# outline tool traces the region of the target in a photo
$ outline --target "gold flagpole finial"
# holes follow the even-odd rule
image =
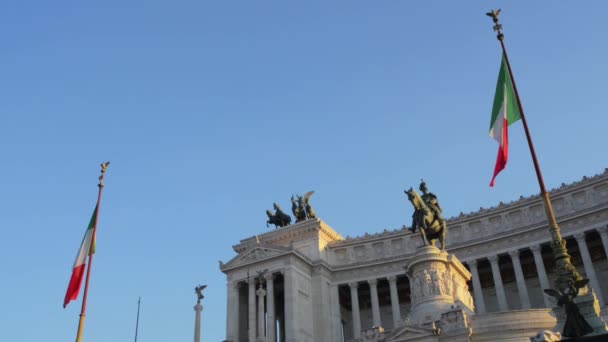
[[[104,187],[104,176],[108,166],[109,166],[110,162],[109,161],[104,163],[103,163],[99,166],[101,166],[101,174],[99,178],[99,182],[98,186],[101,188]]]
[[[498,32],[497,33],[497,37],[498,41],[503,39],[502,26],[499,22],[499,17],[501,10],[502,9],[497,9],[499,10],[492,10],[489,12],[485,14],[490,17],[491,17],[495,25],[493,27],[494,31]]]

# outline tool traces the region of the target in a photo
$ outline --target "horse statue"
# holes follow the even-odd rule
[[[310,197],[314,194],[314,191],[310,191],[305,194],[303,198],[301,196],[300,199],[300,207],[304,207],[306,215],[306,219],[312,219],[317,218],[316,213],[312,207],[309,202],[310,201]]]
[[[303,201],[302,196],[296,195],[292,195],[291,199],[292,205],[292,213],[293,213],[297,224],[297,222],[301,222],[306,220],[306,215],[305,208],[302,203],[303,203]]]
[[[270,210],[265,211],[270,219],[266,222],[268,228],[269,224],[274,224],[276,229],[277,228],[282,227],[289,225],[291,222],[291,217],[283,212],[280,207],[277,203],[273,204],[275,211],[276,209],[276,213],[274,213]]]
[[[427,241],[430,245],[435,246],[438,239],[441,244],[441,249],[445,251],[446,246],[445,243],[447,232],[447,228],[444,219],[435,214],[416,191],[411,188],[408,190],[404,191],[415,209],[413,216],[412,228],[411,229],[414,233],[418,227],[425,246]]]

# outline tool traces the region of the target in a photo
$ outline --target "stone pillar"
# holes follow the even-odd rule
[[[574,235],[575,239],[576,239],[583,262],[586,275],[590,282],[589,284],[596,294],[601,307],[605,306],[604,305],[603,297],[601,291],[594,267],[591,259],[586,241],[584,232],[581,232]]]
[[[294,342],[298,341],[298,332],[296,328],[296,316],[297,306],[296,308],[297,293],[295,290],[296,285],[295,273],[294,269],[286,269],[283,271],[284,277],[284,320],[285,342]]]
[[[265,300],[266,292],[263,288],[263,285],[260,281],[259,287],[256,293],[258,297],[258,303],[257,326],[257,337],[261,342],[265,337]]]
[[[267,321],[266,342],[276,342],[276,321],[275,317],[274,286],[274,275],[271,273],[265,275],[267,295],[266,300]]]
[[[515,274],[517,286],[521,304],[521,309],[530,309],[531,305],[530,304],[529,297],[525,281],[525,277],[524,277],[519,256],[519,250],[509,251],[510,258],[511,257]]]
[[[349,283],[351,295],[351,307],[352,311],[353,329],[353,338],[360,338],[361,327],[360,314],[359,308],[358,293],[358,285],[357,281],[352,283]]]
[[[339,298],[339,284],[331,284],[330,287],[331,309],[332,314],[331,318],[332,322],[331,321],[332,333],[332,337],[335,342],[341,341],[341,334],[342,336],[341,328],[342,324],[341,319],[341,314]]]
[[[508,307],[505,294],[499,267],[498,260],[498,255],[493,255],[488,257],[491,265],[494,283],[498,301],[499,311],[507,311]]]
[[[485,314],[485,304],[482,290],[478,272],[477,264],[477,260],[474,259],[467,262],[470,268],[470,271],[472,275],[472,282],[476,308],[477,314]]]
[[[608,226],[606,226],[598,229],[603,245],[605,254],[608,256]]]
[[[545,303],[545,307],[550,308],[554,306],[551,300],[548,295],[544,293],[544,289],[550,289],[550,287],[547,275],[542,257],[541,249],[541,245],[534,245],[530,247],[530,248],[533,253],[534,258],[541,289],[543,293],[544,303]]]
[[[237,282],[234,283],[228,282],[227,287],[228,296],[227,305],[227,316],[226,329],[226,339],[229,341],[237,341],[239,338],[239,283]]]
[[[373,327],[380,327],[381,325],[381,320],[380,313],[378,296],[377,287],[377,279],[371,279],[373,280],[368,280],[368,283],[370,287],[370,290],[372,307]]]
[[[393,329],[399,326],[401,319],[400,309],[399,302],[397,287],[397,277],[393,275],[388,277],[390,292],[391,304],[392,308],[393,324]]]
[[[256,335],[256,308],[255,285],[255,279],[249,279],[248,282],[248,314],[248,338],[250,342],[255,341]]]
[[[195,325],[194,342],[200,342],[200,324],[201,312],[203,308],[203,306],[199,303],[197,303],[194,307],[195,313],[196,311],[195,318]]]

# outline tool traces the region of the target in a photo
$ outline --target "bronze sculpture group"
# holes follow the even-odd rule
[[[310,203],[310,198],[314,193],[314,191],[309,191],[304,196],[292,195],[291,199],[292,205],[292,212],[297,223],[313,218],[313,219],[317,217],[315,212]],[[275,225],[275,228],[283,227],[291,224],[292,220],[291,216],[282,211],[280,206],[276,203],[273,203],[275,212],[268,210],[266,211],[268,218],[267,227],[271,224]]]
[[[428,243],[434,246],[436,245],[436,240],[440,241],[442,251],[446,249],[445,240],[446,242],[447,228],[446,222],[443,217],[441,208],[439,205],[436,195],[431,192],[429,192],[425,182],[422,180],[419,188],[423,195],[421,195],[411,188],[404,191],[415,209],[412,218],[412,225],[410,229],[414,233],[418,228],[424,244]]]
[[[563,329],[562,336],[569,337],[578,337],[586,335],[594,331],[593,329],[588,323],[580,312],[578,305],[575,303],[574,298],[579,294],[579,289],[585,287],[590,280],[587,279],[576,281],[570,281],[567,287],[558,291],[551,289],[544,289],[544,292],[556,298],[558,306],[564,306],[566,316],[566,320]]]

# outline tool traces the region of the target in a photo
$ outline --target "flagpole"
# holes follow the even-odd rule
[[[102,193],[104,186],[104,176],[108,166],[111,162],[101,163],[101,174],[99,178],[99,182],[98,187],[99,188],[98,195],[97,203],[95,213],[95,219],[93,231],[89,253],[89,258],[83,298],[78,328],[76,342],[81,342],[82,340],[84,325],[86,314],[86,308],[90,275],[93,259],[94,253],[91,253],[91,249],[95,246],[97,226],[98,220],[98,214],[101,201]]]
[[[135,342],[137,342],[138,333],[139,317],[140,309],[140,305],[141,297],[139,297],[138,301],[138,305],[137,316],[136,323],[135,338]]]
[[[540,189],[540,194],[543,200],[546,215],[549,225],[549,229],[552,239],[551,245],[558,275],[556,283],[558,289],[567,289],[569,281],[573,283],[583,279],[572,264],[566,246],[566,241],[562,238],[559,227],[556,220],[549,193],[546,190],[539,163],[536,154],[522,104],[511,67],[504,41],[504,36],[502,32],[502,26],[499,22],[498,17],[500,13],[500,10],[493,10],[485,15],[491,17],[494,23],[493,29],[497,32],[497,39],[499,40],[511,79],[527,140],[536,173]]]

